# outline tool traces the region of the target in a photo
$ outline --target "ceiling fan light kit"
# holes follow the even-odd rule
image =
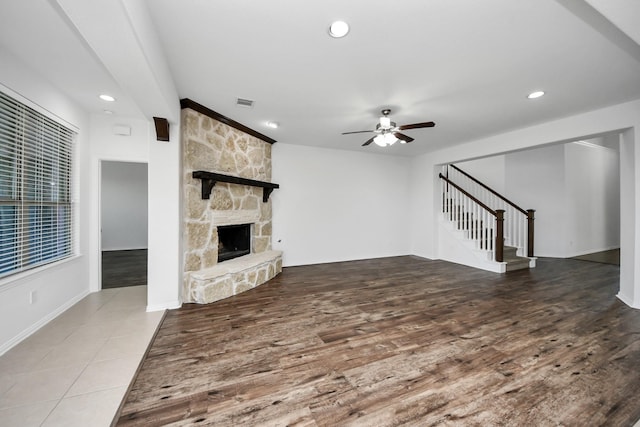
[[[381,147],[391,146],[398,141],[403,144],[412,142],[415,139],[399,132],[401,130],[424,128],[436,126],[434,122],[425,122],[406,125],[397,126],[395,122],[391,121],[389,115],[392,111],[389,109],[384,109],[381,111],[382,115],[379,119],[379,123],[376,125],[375,130],[370,130],[347,132],[341,133],[343,134],[366,133],[373,132],[378,134],[365,142],[362,146],[367,146],[373,142],[377,145]]]
[[[377,145],[382,147],[394,145],[393,144],[399,140],[391,133],[383,133],[385,134],[380,134],[375,137],[374,138],[374,142]]]

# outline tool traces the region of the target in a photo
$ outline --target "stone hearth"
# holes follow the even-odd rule
[[[253,288],[265,282],[282,271],[282,251],[268,251],[263,253],[247,255],[220,263],[208,269],[191,272],[189,276],[190,282],[188,287],[190,294],[188,298],[191,302],[202,303],[208,303],[229,297]]]
[[[207,303],[235,295],[266,282],[282,271],[282,252],[271,250],[272,228],[271,199],[264,203],[262,189],[244,185],[221,182],[216,183],[208,200],[202,198],[201,181],[192,177],[192,172],[200,170],[267,182],[271,181],[271,144],[253,135],[229,125],[230,120],[219,115],[197,104],[195,108],[185,108],[183,103],[181,141],[183,145],[184,233],[184,259],[183,302]],[[218,225],[251,224],[251,254],[218,263]]]

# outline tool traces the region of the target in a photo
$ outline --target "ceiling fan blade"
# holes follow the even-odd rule
[[[424,123],[419,123],[404,125],[398,127],[399,130],[404,130],[421,128],[434,127],[436,123],[432,122],[422,122]]]
[[[394,135],[397,138],[405,142],[405,143],[409,143],[415,140],[414,139],[414,138],[408,136],[398,132],[395,132]]]
[[[372,143],[375,137],[372,137],[363,144],[361,145],[363,146],[367,146]]]
[[[367,133],[374,132],[373,130],[362,130],[364,131],[359,131],[343,132],[342,135],[351,134],[363,133]]]

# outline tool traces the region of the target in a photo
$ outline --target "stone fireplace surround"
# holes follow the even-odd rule
[[[203,198],[201,181],[192,177],[193,171],[206,171],[255,180],[270,182],[271,176],[271,145],[274,141],[188,99],[181,101],[182,111],[181,142],[183,146],[184,196],[184,257],[183,300],[187,303],[209,303],[238,294],[266,282],[282,271],[282,252],[271,250],[271,200],[263,201],[262,189],[247,185],[219,182],[214,185],[208,200]],[[218,263],[218,226],[251,224],[251,254]]]

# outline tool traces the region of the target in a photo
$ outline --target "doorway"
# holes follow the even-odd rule
[[[144,163],[113,161],[101,161],[101,184],[100,207],[101,229],[101,289],[147,285],[148,216],[148,165]]]

